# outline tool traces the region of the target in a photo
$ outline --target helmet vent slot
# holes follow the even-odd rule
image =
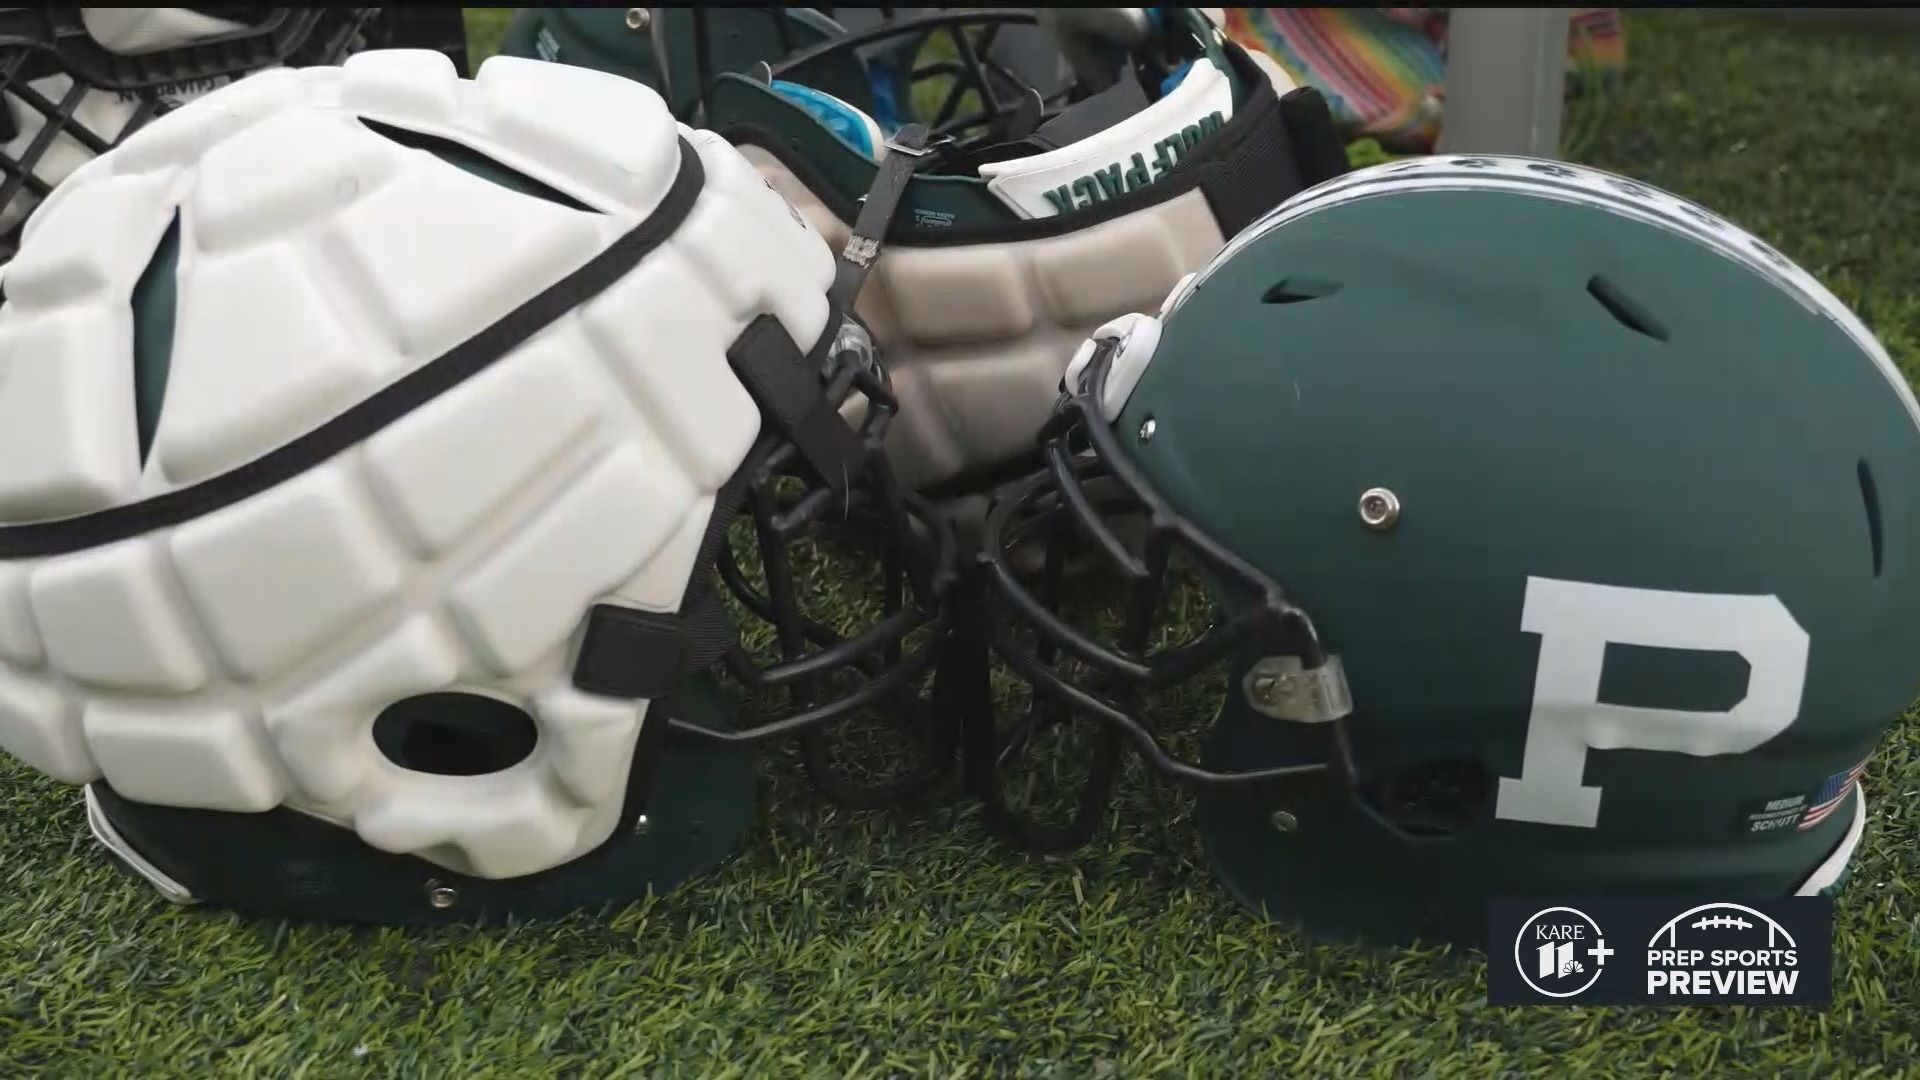
[[[516,192],[538,198],[578,211],[593,213],[593,209],[561,191],[524,174],[472,148],[454,140],[413,131],[361,117],[360,123],[374,133],[402,145],[429,153],[445,162],[489,182]]]
[[[1341,290],[1342,283],[1302,277],[1290,277],[1282,279],[1269,288],[1262,296],[1262,302],[1268,304],[1289,304],[1300,303],[1333,296]]]
[[[133,335],[132,374],[139,457],[145,463],[157,429],[170,371],[177,307],[177,267],[179,255],[179,218],[177,211],[131,291]]]
[[[1634,332],[1664,343],[1668,340],[1668,331],[1645,308],[1626,295],[1620,288],[1603,276],[1595,275],[1587,282],[1587,292],[1621,325]]]
[[[514,705],[482,695],[456,692],[438,692],[405,698],[386,707],[373,722],[373,736],[377,747],[390,762],[406,770],[444,776],[475,776],[504,771],[531,755],[538,741],[538,728],[530,715]]]
[[[1869,463],[1863,457],[1857,464],[1857,477],[1864,507],[1870,544],[1873,575],[1876,579],[1881,576],[1883,564],[1883,536],[1881,508],[1876,485]]]

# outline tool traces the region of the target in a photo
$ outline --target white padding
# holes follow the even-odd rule
[[[885,360],[900,407],[887,433],[887,453],[901,482],[914,488],[932,485],[972,470],[1001,464],[1030,449],[1057,396],[1060,379],[1075,350],[1098,324],[1127,312],[1152,310],[1181,275],[1203,266],[1226,240],[1202,192],[1190,191],[1128,214],[1055,235],[1023,241],[886,248],[856,306]],[[834,245],[844,243],[850,229],[770,153],[746,146],[742,155]],[[846,410],[853,415],[861,405],[857,397]]]
[[[183,7],[84,7],[80,9],[82,24],[93,41],[104,50],[123,55],[138,55],[188,45],[207,38],[229,34],[244,29],[243,24]]]
[[[567,323],[533,339],[513,356],[446,393],[368,440],[367,468],[406,525],[415,549],[426,555],[447,550],[486,516],[539,475],[562,451],[580,438],[598,417],[596,385],[581,368],[592,359],[576,324]]]
[[[175,334],[176,361],[170,374],[153,453],[170,481],[190,484],[228,471],[321,424],[355,402],[400,364],[399,356],[340,317],[326,294],[315,289],[295,247],[275,244],[200,258],[184,270]]]
[[[254,723],[239,710],[218,708],[161,716],[123,703],[103,700],[87,705],[83,723],[87,739],[106,781],[124,798],[151,804],[239,812],[258,812],[273,808],[284,798],[284,788],[272,754]]]
[[[134,539],[45,561],[34,571],[29,584],[29,598],[52,667],[69,678],[109,688],[136,692],[183,693],[201,688],[209,677],[209,667],[194,644],[188,619],[163,575],[162,560],[150,539]]]
[[[392,117],[440,123],[453,119],[459,107],[461,78],[450,57],[440,52],[423,49],[394,49],[365,52],[347,58],[342,65],[342,102],[348,109],[379,113]]]
[[[787,212],[778,195],[759,181],[722,139],[704,138],[692,140],[710,171],[731,182],[719,197],[701,200],[674,242],[688,256],[732,315],[771,311],[804,351],[822,334],[829,309],[825,293],[835,274],[832,253],[818,243],[818,237],[801,220]],[[763,258],[744,262],[729,254],[747,250],[765,251]]]
[[[912,328],[917,339],[930,344],[952,344],[987,341],[1002,341],[1030,334],[1038,322],[1037,306],[1027,273],[1003,250],[986,244],[970,247],[889,250],[889,282],[903,285],[888,291],[897,318]],[[1078,319],[1086,316],[1068,312]]]
[[[264,117],[273,114],[304,99],[308,89],[301,86],[306,71],[272,68],[244,76],[192,99],[195,109],[173,109],[139,128],[114,150],[113,172],[124,176],[174,165],[187,165],[197,160],[206,149]],[[56,189],[53,199],[61,198],[61,189]]]
[[[599,217],[511,191],[454,167],[444,166],[423,150],[412,155],[421,162],[332,218],[332,226],[339,249],[369,285],[368,298],[379,307],[385,324],[408,356],[423,361],[444,352],[561,278],[596,254],[614,234]]]
[[[591,303],[583,310],[582,323],[602,353],[614,358],[611,367],[641,409],[671,445],[697,484],[712,489],[726,480],[759,433],[761,414],[734,373],[725,355],[735,322],[704,285],[702,277],[671,245]],[[649,333],[634,333],[633,327],[645,312]]]
[[[494,59],[481,83],[454,78],[443,56],[362,52],[347,69],[311,68],[249,78],[191,102],[81,169],[7,273],[8,303],[0,308],[0,525],[44,521],[186,492],[193,514],[131,539],[0,564],[0,745],[48,775],[77,784],[105,775],[125,798],[244,813],[282,805],[356,832],[364,843],[468,874],[504,878],[557,868],[600,845],[617,825],[648,701],[594,698],[572,687],[572,666],[589,610],[602,601],[671,612],[683,602],[719,487],[736,474],[762,420],[725,354],[753,319],[773,314],[804,351],[823,335],[834,265],[828,246],[723,140],[679,128],[657,95],[629,81],[557,65]],[[641,262],[502,355],[460,354],[484,362],[418,401],[383,395],[502,320],[640,226],[680,174],[681,138],[696,146],[706,177],[685,219]],[[391,761],[372,737],[376,717],[398,701],[442,691],[495,699],[524,711],[539,733],[529,757],[484,776],[436,775],[429,760]],[[153,447],[142,463],[136,433],[131,287],[175,214],[180,222],[171,347]],[[241,498],[210,498],[301,438],[375,400],[402,405],[319,458]],[[533,195],[487,177],[516,172],[546,187]],[[446,158],[417,146],[463,147]]]
[[[137,489],[140,470],[130,370],[115,363],[129,359],[132,320],[128,309],[114,309],[103,304],[84,304],[36,317],[0,315],[0,520],[31,521],[97,510],[127,500]]]
[[[405,778],[386,764],[370,739],[370,721],[391,702],[447,689],[459,676],[463,658],[457,641],[423,614],[413,618],[306,687],[290,700],[267,708],[265,724],[295,782],[324,806],[351,806],[358,787],[370,779]]]
[[[812,285],[834,273],[832,253],[815,242],[815,233],[797,209],[716,132],[687,130],[684,137],[695,148],[709,177],[754,220],[766,226],[761,243],[768,246],[770,256],[788,265],[795,276]]]
[[[450,606],[478,652],[496,672],[508,673],[529,665],[566,640],[596,596],[612,590],[654,555],[693,507],[694,489],[667,458],[650,456],[627,444],[594,463],[557,498],[452,591]]]
[[[81,186],[36,218],[35,244],[23,246],[8,266],[7,304],[27,312],[76,303],[96,303],[106,297],[125,301],[134,282],[151,257],[152,249],[173,216],[162,196],[172,177],[166,173],[103,177]]]
[[[541,692],[534,705],[546,743],[543,749],[553,774],[580,805],[608,805],[610,795],[624,786],[635,738],[646,704],[586,694],[566,685],[556,684]]]
[[[403,582],[404,565],[396,545],[344,470],[321,469],[172,531],[170,548],[181,580],[211,638],[230,669],[250,679],[266,678],[321,648],[394,597]]]
[[[142,491],[132,396],[132,291],[178,209],[170,196],[181,183],[179,164],[157,162],[149,152],[134,172],[118,173],[119,158],[96,160],[83,169],[35,216],[32,239],[8,268],[8,304],[0,319],[0,365],[7,367],[5,393],[0,396],[0,517],[17,522],[67,516],[130,500]],[[250,336],[247,368],[259,371],[258,349],[280,326]]]
[[[207,253],[288,232],[308,220],[333,213],[377,187],[398,169],[403,150],[344,115],[299,109],[270,116],[206,151],[192,203],[198,244]]]
[[[0,747],[32,768],[67,783],[87,783],[101,776],[83,737],[75,704],[48,683],[15,671],[0,669]]]
[[[129,175],[186,164],[200,157],[207,149],[251,123],[257,116],[216,107],[203,107],[192,109],[177,109],[163,114],[136,130],[115,151],[114,169],[120,174]]]
[[[0,563],[0,658],[20,667],[37,667],[46,659],[37,628],[33,624],[27,591],[28,574],[33,564],[29,562]]]
[[[715,502],[713,494],[703,494],[679,529],[635,575],[615,590],[613,600],[642,610],[660,613],[671,613],[678,610],[683,599],[687,581],[696,570],[695,562]]]
[[[378,848],[396,853],[419,853],[480,877],[502,878],[534,873],[551,865],[552,852],[581,850],[583,834],[594,818],[591,810],[566,803],[552,787],[525,782],[526,773],[509,770],[472,777],[409,774],[408,783],[390,788],[391,798],[372,802],[354,815],[353,824],[364,841]]]
[[[304,90],[309,100],[329,103],[339,101],[344,81],[342,68],[336,67],[324,67],[309,66],[289,70],[306,86]]]
[[[307,104],[311,101],[312,88],[304,84],[299,71],[287,68],[270,68],[246,76],[195,99],[192,103],[196,110],[216,110],[246,124],[273,113]]]
[[[659,95],[639,82],[588,68],[496,55],[483,63],[475,79],[491,114],[495,138],[530,161],[546,163],[639,213],[650,213],[664,196],[678,173],[677,130]]]
[[[1070,243],[1036,246],[1031,254],[1034,277],[1043,290],[1049,307],[1063,322],[1076,323],[1110,316],[1111,297],[1127,296],[1132,311],[1150,310],[1169,282],[1178,280],[1187,269],[1182,242],[1165,232],[1096,228],[1085,230]]]

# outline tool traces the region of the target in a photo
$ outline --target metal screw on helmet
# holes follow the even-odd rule
[[[1143,443],[1150,442],[1153,438],[1157,430],[1157,424],[1153,417],[1148,417],[1141,424],[1138,434],[1139,441]]]
[[[430,879],[426,884],[428,903],[435,909],[443,910],[451,908],[458,901],[458,893],[454,888],[443,885],[435,879]]]
[[[1298,827],[1297,818],[1290,812],[1283,810],[1274,810],[1270,816],[1270,823],[1275,830],[1281,832],[1294,832]]]
[[[645,31],[649,28],[651,20],[651,14],[649,9],[636,7],[627,9],[625,15],[625,24],[629,30],[637,32]]]
[[[1400,514],[1401,508],[1399,498],[1391,491],[1382,487],[1373,487],[1363,492],[1359,500],[1359,515],[1364,525],[1370,529],[1381,531],[1393,528]]]

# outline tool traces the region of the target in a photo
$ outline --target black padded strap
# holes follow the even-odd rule
[[[746,466],[718,491],[694,563],[695,571],[679,610],[672,613],[647,612],[612,604],[597,604],[591,609],[572,678],[575,686],[585,692],[620,698],[666,699],[672,697],[689,675],[714,667],[737,640],[733,626],[719,598],[710,573],[731,523],[747,495]]]
[[[860,440],[825,393],[819,362],[810,362],[777,319],[765,313],[754,320],[728,350],[728,358],[733,369],[774,430],[792,443],[818,478],[840,495],[865,455]],[[837,329],[837,320],[829,319],[829,336]]]
[[[1277,97],[1265,77],[1241,110],[1250,122],[1231,133],[1231,141],[1219,149],[1214,166],[1199,184],[1225,236],[1232,236],[1291,196],[1346,171],[1345,149],[1334,130],[1331,114],[1323,97],[1312,87],[1296,88],[1283,98]]]
[[[588,693],[624,699],[660,699],[672,694],[686,676],[716,661],[724,649],[700,646],[728,633],[726,615],[710,591],[706,591],[676,613],[655,613],[608,604],[597,604],[589,612],[586,631],[574,668],[573,685]]]
[[[1330,107],[1319,89],[1302,85],[1280,99],[1280,108],[1294,146],[1303,182],[1310,187],[1344,174],[1352,169],[1344,143],[1339,134]]]

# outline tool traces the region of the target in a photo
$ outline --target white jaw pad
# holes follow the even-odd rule
[[[1104,420],[1109,423],[1117,419],[1157,350],[1163,326],[1153,315],[1129,314],[1113,320],[1098,328],[1076,353],[1069,365],[1063,383],[1065,389],[1076,389],[1097,348],[1105,341],[1118,341],[1117,350],[1111,360],[1100,404]]]

